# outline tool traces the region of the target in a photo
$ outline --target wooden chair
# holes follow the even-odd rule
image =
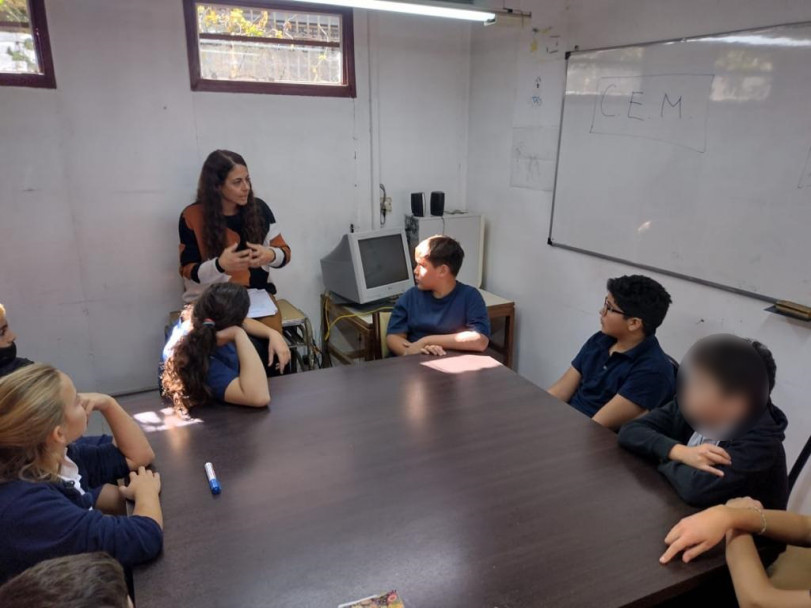
[[[381,356],[384,359],[390,356],[390,351],[386,341],[388,324],[392,313],[387,311],[383,311],[378,313],[379,340]]]
[[[283,333],[293,354],[293,372],[299,367],[303,370],[311,370],[316,368],[316,362],[313,333],[310,320],[306,314],[285,299],[278,299],[277,304],[282,316],[282,323]]]
[[[788,476],[789,486],[789,493],[791,493],[797,480],[811,455],[811,438],[810,436],[805,445],[801,451],[797,459],[791,469]]]

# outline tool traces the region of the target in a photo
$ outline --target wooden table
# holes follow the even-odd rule
[[[134,571],[137,607],[234,607],[335,608],[341,603],[393,589],[400,590],[407,608],[482,608],[647,606],[697,585],[699,579],[723,570],[723,556],[717,551],[689,565],[678,562],[665,567],[658,564],[666,531],[690,511],[652,466],[617,447],[615,435],[486,356],[464,355],[439,359],[415,356],[286,376],[272,381],[271,411],[209,405],[194,411],[201,421],[178,428],[160,412],[157,393],[122,398],[122,404],[147,428],[162,476],[166,527],[164,552],[158,560]],[[224,491],[212,497],[202,467],[212,460]]]
[[[360,361],[371,361],[384,358],[381,339],[384,322],[381,318],[381,309],[390,310],[395,302],[374,304],[364,307],[348,304],[329,292],[321,295],[321,305],[322,317],[321,321],[322,351],[328,364],[334,359],[344,364]],[[490,292],[479,289],[487,307],[488,314],[491,324],[491,338],[488,350],[500,357],[501,362],[509,368],[513,367],[514,332],[515,328],[515,303]],[[326,339],[328,326],[331,339]]]

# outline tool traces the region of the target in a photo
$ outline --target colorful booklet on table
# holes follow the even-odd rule
[[[405,608],[404,604],[397,591],[394,590],[378,596],[373,596],[352,602],[342,604],[337,608]]]

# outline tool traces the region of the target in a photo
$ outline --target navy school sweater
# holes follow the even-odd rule
[[[753,426],[739,436],[719,444],[731,456],[732,466],[721,465],[717,467],[724,472],[724,477],[719,477],[678,462],[669,460],[668,455],[676,444],[687,444],[694,431],[682,415],[676,400],[624,425],[619,433],[619,443],[628,450],[658,462],[658,471],[665,476],[682,499],[690,505],[702,508],[721,504],[732,498],[749,496],[762,502],[766,509],[785,509],[788,496],[787,470],[783,442],[787,419],[783,412],[771,404]]]
[[[163,534],[159,524],[150,518],[139,516],[111,516],[92,509],[101,486],[125,475],[128,471],[124,457],[116,447],[104,438],[87,438],[69,446],[68,455],[78,466],[82,477],[82,485],[87,493],[83,496],[65,481],[37,482],[18,480],[0,483],[0,584],[29,567],[45,559],[93,551],[105,551],[117,559],[125,568],[155,558],[162,548]]]

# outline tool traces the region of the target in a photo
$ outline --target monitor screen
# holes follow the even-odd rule
[[[401,234],[392,234],[390,235],[357,240],[366,287],[370,289],[407,280],[411,277],[410,265],[405,256]]]

